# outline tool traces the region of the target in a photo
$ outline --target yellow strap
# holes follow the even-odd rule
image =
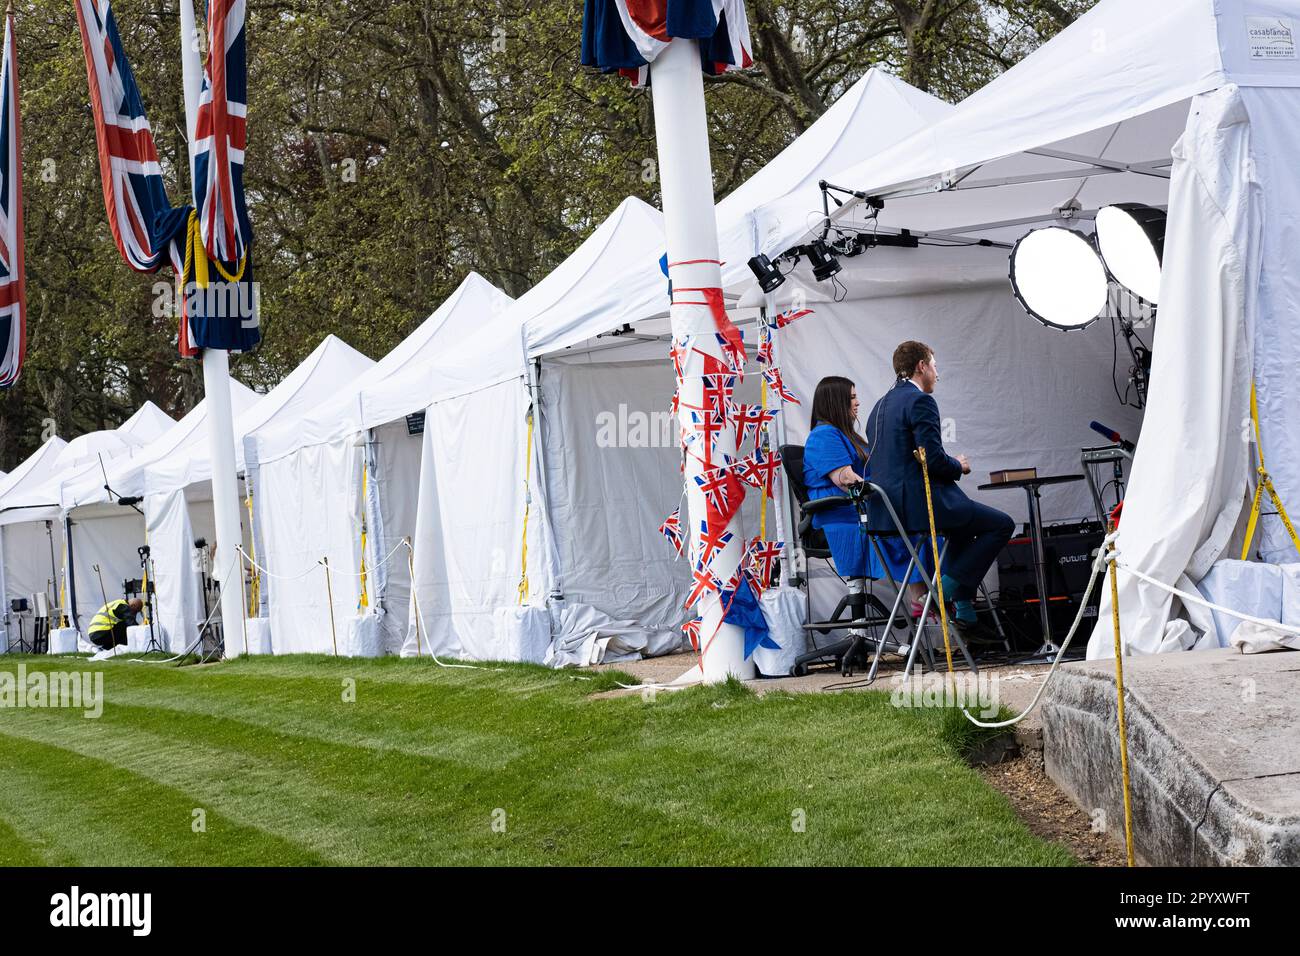
[[[1241,554],[1241,560],[1247,560],[1260,515],[1263,491],[1267,490],[1272,503],[1298,553],[1300,553],[1300,538],[1284,507],[1266,468],[1262,446],[1257,401],[1256,383],[1252,380],[1250,400],[1250,412],[1255,438],[1256,453],[1258,461],[1257,473],[1258,479]]]
[[[258,571],[254,527],[253,491],[250,483],[247,492],[246,501],[249,523],[249,534],[252,564],[250,571],[249,604],[248,617],[257,617],[260,610],[260,571]]]
[[[950,676],[954,673],[953,657],[951,648],[945,598],[943,589],[937,531],[933,505],[926,453],[924,447],[918,447],[918,453],[922,469],[925,489],[931,541],[935,567],[935,578],[937,582],[939,608],[941,625],[947,661],[947,669]],[[954,701],[956,696],[954,691]]]
[[[534,418],[533,411],[530,407],[528,414],[528,425],[525,470],[525,512],[523,521],[522,542],[521,576],[518,594],[518,604],[523,605],[526,601],[529,591],[528,566],[528,544],[527,533],[530,510],[529,477],[531,471]]]
[[[368,606],[367,572],[366,557],[367,528],[366,517],[366,496],[368,481],[368,467],[363,456],[363,479],[361,493],[362,498],[360,551],[361,555],[360,568],[360,595],[357,607],[359,611]]]
[[[60,597],[59,601],[60,619],[60,626],[66,628],[69,623],[66,604],[66,593],[67,577],[66,568],[61,569],[60,582]]]
[[[1117,690],[1117,722],[1120,749],[1127,865],[1132,868],[1134,864],[1130,786],[1123,678],[1123,651],[1121,643],[1116,564],[1112,559],[1109,563],[1109,578],[1112,603],[1112,611]],[[1117,526],[1112,522],[1111,531]]]

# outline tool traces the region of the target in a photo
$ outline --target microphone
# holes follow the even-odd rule
[[[1131,454],[1135,451],[1135,444],[1122,438],[1119,432],[1112,429],[1094,420],[1090,422],[1090,428],[1107,438],[1108,440],[1117,444],[1125,451]]]

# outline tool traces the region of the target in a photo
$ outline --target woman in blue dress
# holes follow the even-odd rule
[[[855,429],[860,409],[854,382],[841,376],[827,376],[820,381],[814,393],[809,434],[804,451],[804,480],[810,499],[847,495],[847,489],[869,477],[869,446]],[[869,538],[861,532],[856,509],[846,500],[843,506],[813,516],[813,526],[823,530],[838,573],[843,577],[882,578],[886,576]],[[909,556],[903,541],[886,537],[879,540],[890,573],[895,581],[900,581],[908,565]],[[924,587],[921,571],[914,569],[908,580],[913,617],[919,616]],[[921,556],[928,572],[930,565],[927,554]]]

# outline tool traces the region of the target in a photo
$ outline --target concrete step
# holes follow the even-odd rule
[[[1287,652],[1245,656],[1232,649],[1126,658],[1124,669],[1135,848],[1142,861],[1154,865],[1300,865],[1300,653]],[[1112,660],[1064,664],[1044,696],[1042,721],[1045,766],[1050,777],[1083,808],[1105,823],[1107,833],[1123,841],[1123,814],[1114,664]]]

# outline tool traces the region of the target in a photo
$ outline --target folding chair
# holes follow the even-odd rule
[[[848,631],[845,638],[801,655],[791,670],[796,677],[806,674],[810,664],[825,660],[833,662],[846,677],[852,674],[855,658],[875,644],[878,658],[880,650],[889,644],[898,654],[907,655],[911,649],[908,644],[889,637],[890,626],[905,631],[908,626],[900,611],[903,588],[890,577],[889,582],[894,594],[893,607],[887,609],[875,595],[869,592],[866,577],[847,578],[848,591],[839,601],[829,620],[806,624],[804,630],[825,635],[837,631]],[[789,486],[800,506],[800,518],[796,532],[798,544],[807,558],[824,560],[838,575],[829,546],[823,532],[812,525],[814,515],[845,506],[845,496],[810,500],[803,476],[804,446],[784,445],[780,450]],[[810,581],[804,580],[806,619],[812,620]],[[875,534],[867,530],[878,559],[889,574]],[[882,631],[874,637],[872,631]]]

